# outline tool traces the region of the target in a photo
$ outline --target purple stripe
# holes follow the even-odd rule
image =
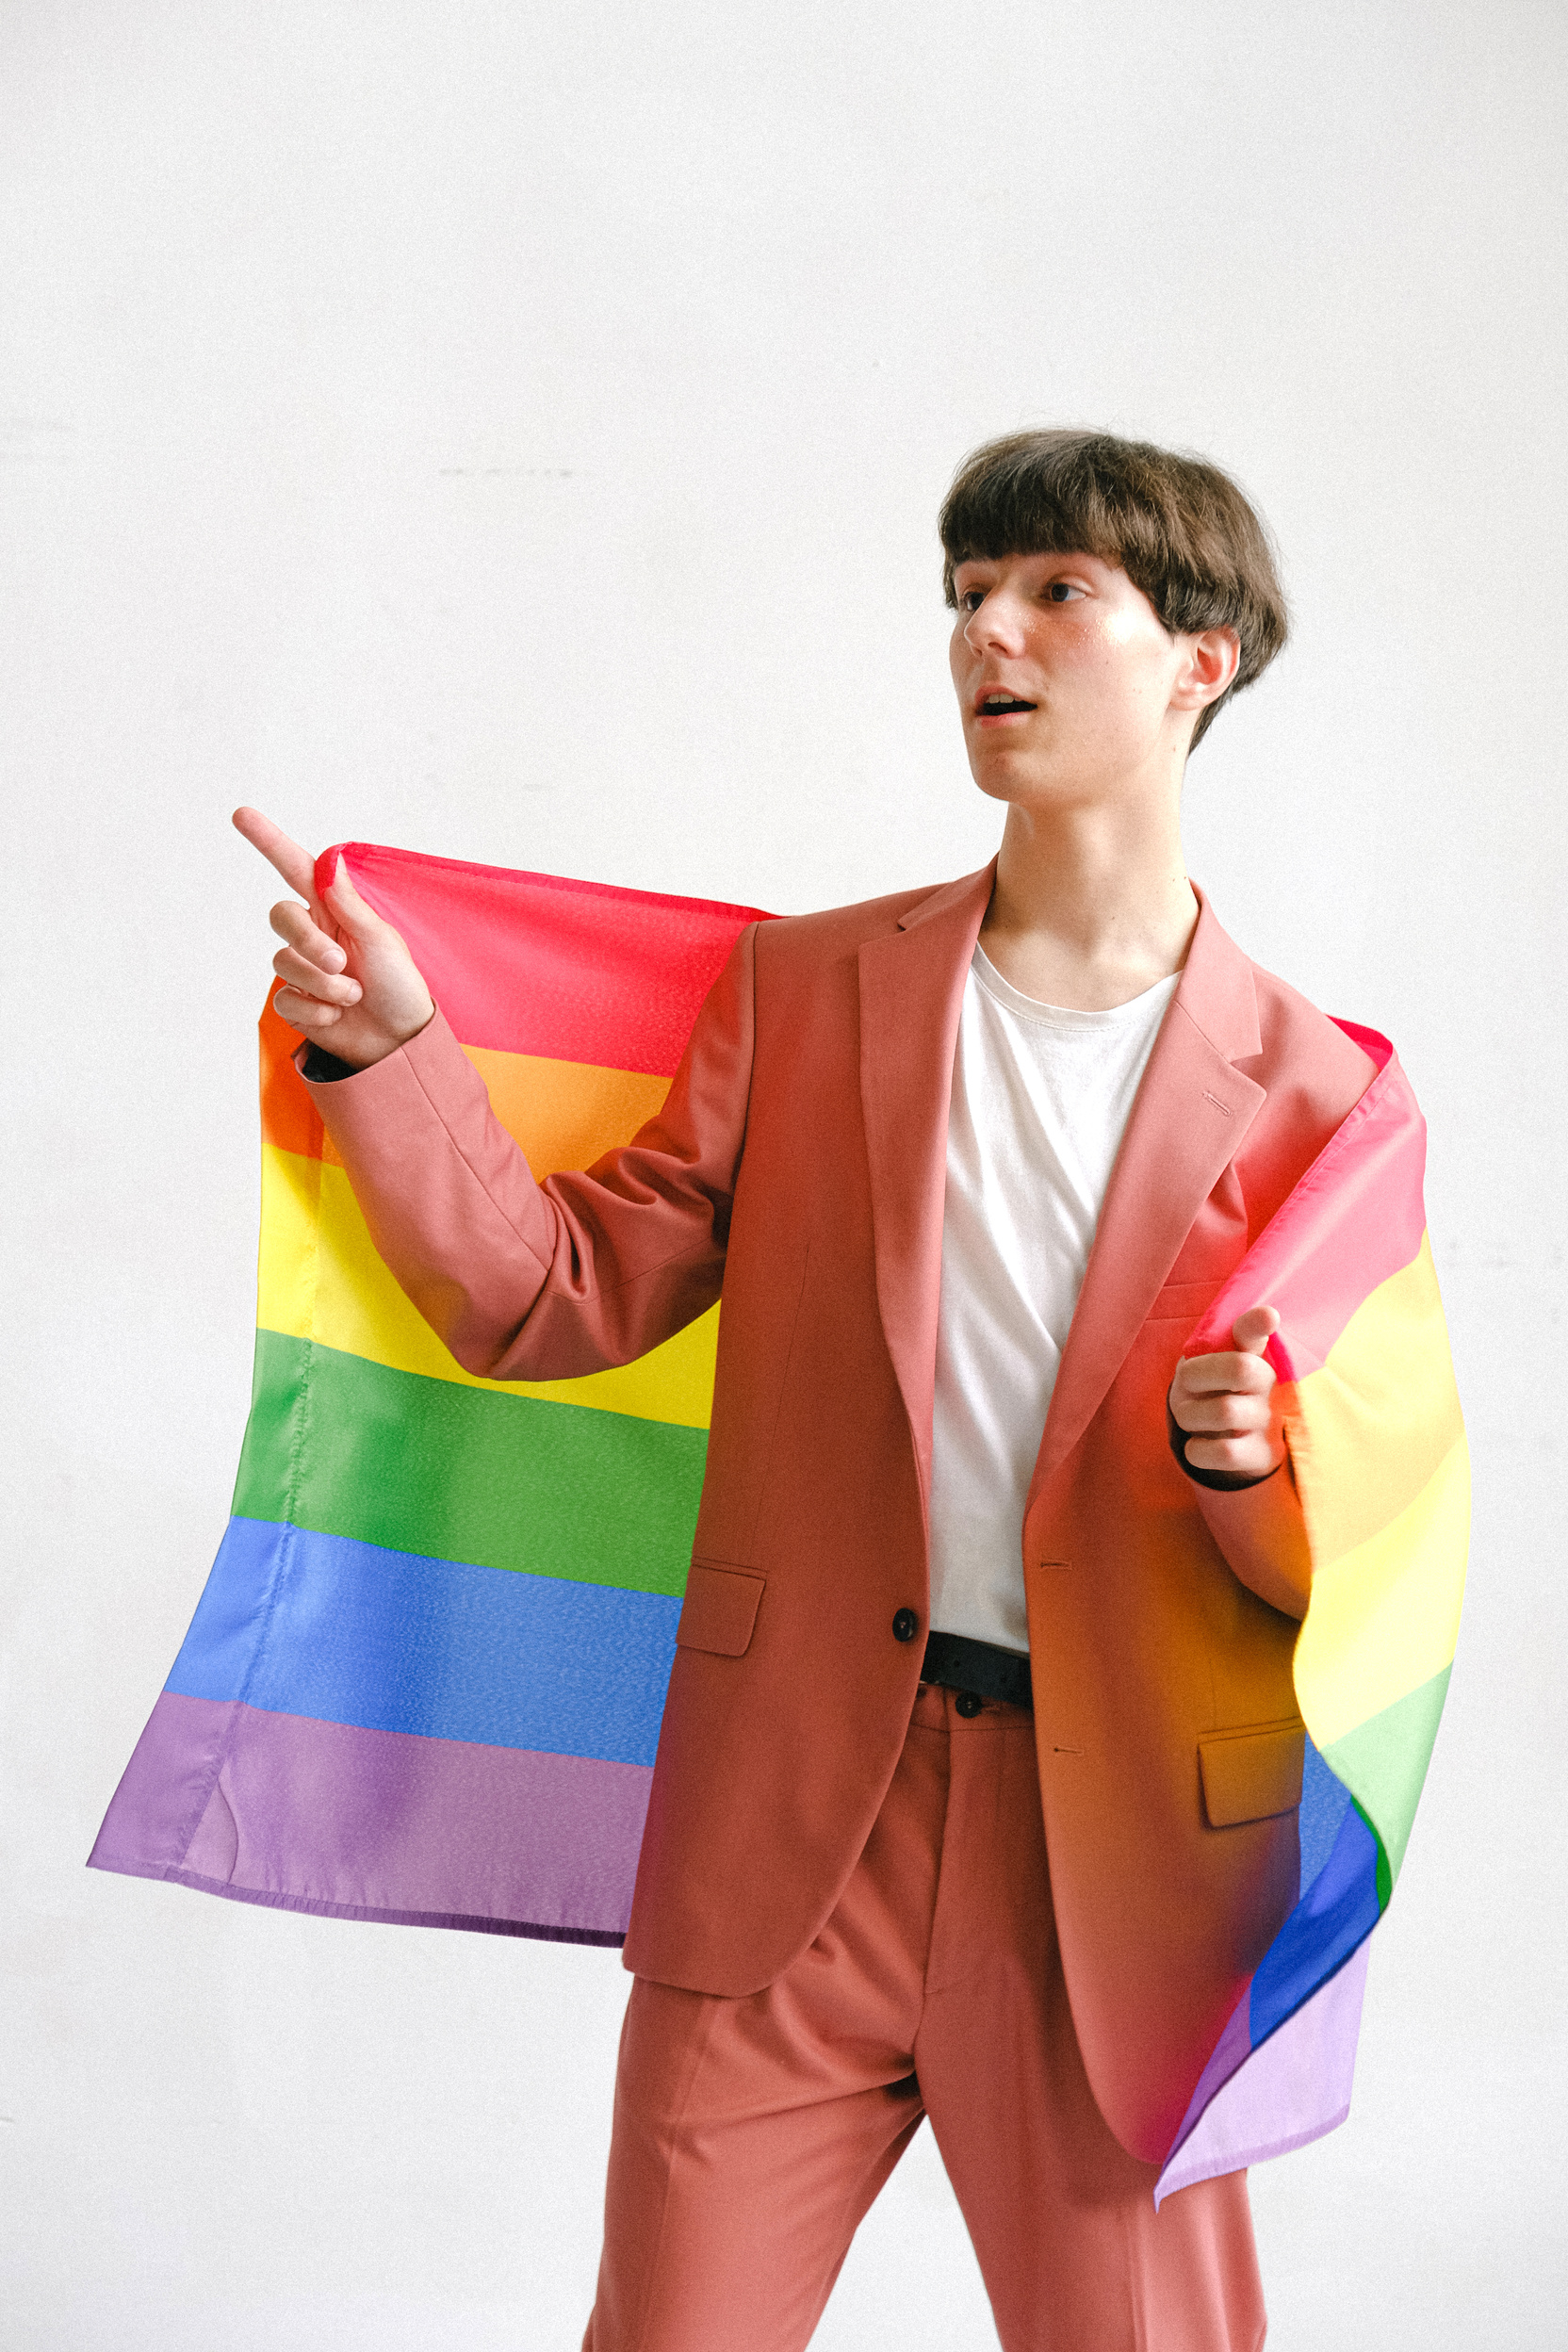
[[[1369,1945],[1364,1942],[1344,1967],[1228,2077],[1164,2169],[1155,2189],[1155,2203],[1184,2187],[1287,2152],[1335,2130],[1348,2113]],[[1210,2068],[1233,2037],[1233,2017]],[[1245,2001],[1237,2014],[1245,2018]]]
[[[1181,2150],[1206,2108],[1252,2052],[1250,2028],[1250,1982],[1237,2003],[1196,2086],[1174,2143],[1174,2150]]]
[[[322,1914],[611,1944],[624,1938],[651,1778],[649,1768],[342,1725],[165,1691],[159,1699],[105,1820],[90,1865],[127,1874],[169,1879],[243,1901]]]

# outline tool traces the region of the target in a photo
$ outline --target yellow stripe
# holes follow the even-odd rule
[[[1421,1494],[1463,1430],[1430,1246],[1425,1237],[1415,1260],[1376,1288],[1347,1325],[1320,1370],[1307,1377],[1284,1402],[1287,1437],[1315,1563],[1334,1561],[1371,1540]]]
[[[1462,1433],[1415,1499],[1382,1529],[1340,1558],[1315,1569],[1311,1602],[1295,1654],[1295,1681],[1302,1713],[1315,1742],[1322,1749],[1422,1685],[1452,1661],[1457,1638],[1468,1541],[1470,1487],[1467,1447]]]
[[[710,1413],[718,1307],[638,1362],[577,1380],[547,1382],[501,1382],[475,1379],[458,1365],[398,1285],[375,1250],[343,1169],[267,1145],[263,1152],[262,1230],[258,1324],[291,1336],[312,1336],[328,1346],[384,1365],[470,1387],[566,1402],[689,1427],[707,1428]]]
[[[671,1085],[667,1077],[466,1046],[462,1048],[484,1079],[497,1117],[521,1147],[535,1176],[589,1167],[605,1152],[626,1142],[662,1108]],[[330,1165],[342,1165],[329,1137],[323,1154]]]
[[[261,1216],[259,1246],[257,1327],[309,1337],[317,1279],[318,1215],[323,1168],[320,1159],[304,1156],[264,1142],[262,1150]]]

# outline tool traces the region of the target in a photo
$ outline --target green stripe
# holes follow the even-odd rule
[[[1451,1669],[1447,1668],[1322,1751],[1325,1761],[1352,1793],[1380,1843],[1380,1898],[1384,1904],[1400,1870],[1446,1698]],[[1381,1884],[1386,1870],[1388,1886]]]
[[[1384,1841],[1374,1821],[1361,1803],[1352,1799],[1353,1810],[1361,1820],[1373,1842],[1375,1850],[1375,1889],[1380,1918],[1387,1909],[1393,1889],[1395,1878]]]
[[[684,1588],[706,1457],[706,1431],[567,1404],[482,1391],[378,1365],[309,1341],[259,1330],[253,1401],[234,1502],[235,1512],[439,1559],[679,1596]]]

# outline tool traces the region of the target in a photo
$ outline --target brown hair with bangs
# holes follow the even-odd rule
[[[1200,711],[1191,743],[1195,747],[1226,700],[1259,677],[1285,643],[1289,619],[1266,528],[1236,483],[1206,459],[1091,430],[1048,429],[1020,433],[984,444],[962,462],[939,514],[945,602],[955,609],[954,567],[966,561],[1050,552],[1085,552],[1125,570],[1172,635],[1229,627],[1239,637],[1240,658],[1236,678],[1224,695]]]

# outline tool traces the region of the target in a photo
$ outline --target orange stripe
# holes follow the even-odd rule
[[[291,1061],[302,1041],[301,1034],[289,1027],[274,1010],[270,992],[259,1021],[260,1102],[263,1141],[310,1159],[321,1157],[324,1135],[322,1122]]]
[[[661,1109],[671,1086],[668,1077],[465,1046],[464,1050],[484,1079],[496,1115],[523,1150],[535,1175],[588,1167],[604,1152],[627,1141]]]
[[[497,1116],[523,1150],[534,1175],[588,1167],[603,1152],[628,1141],[662,1106],[670,1086],[666,1077],[470,1047],[463,1048],[484,1080]],[[291,1061],[301,1038],[275,1012],[270,1001],[260,1021],[262,1133],[265,1142],[301,1156],[342,1164]]]

